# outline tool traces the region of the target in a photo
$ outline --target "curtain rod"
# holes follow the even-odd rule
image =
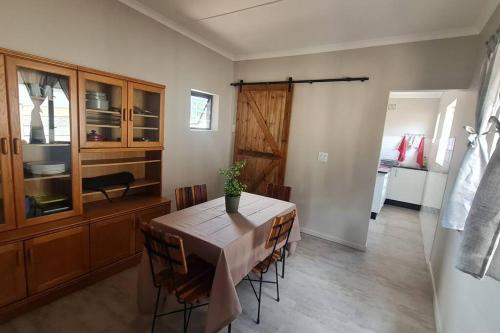
[[[251,82],[244,82],[243,80],[229,84],[232,86],[238,86],[240,87],[246,85],[274,84],[287,84],[302,83],[306,83],[313,84],[311,83],[332,82],[350,82],[359,81],[363,82],[369,80],[369,77],[350,77],[334,78],[320,79],[298,80],[294,80],[290,77],[288,80],[282,81],[273,81]]]

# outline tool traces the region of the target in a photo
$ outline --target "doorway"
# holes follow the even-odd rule
[[[457,107],[460,103],[462,92],[457,90],[442,90],[438,91],[391,91],[389,95],[386,118],[380,152],[380,160],[372,205],[371,224],[379,223],[384,214],[398,214],[402,218],[414,219],[417,226],[416,230],[421,229],[425,255],[426,259],[429,260],[436,228],[444,197],[450,164],[455,144],[454,130],[456,127],[455,118]],[[397,223],[392,226],[398,228]],[[370,230],[375,229],[371,226]]]

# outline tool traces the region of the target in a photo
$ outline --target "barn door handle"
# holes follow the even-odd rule
[[[8,153],[8,141],[6,137],[2,137],[4,138],[1,138],[1,148],[2,154],[7,155]]]
[[[13,146],[14,154],[19,155],[21,150],[20,143],[20,139],[18,138],[14,138],[13,141]]]

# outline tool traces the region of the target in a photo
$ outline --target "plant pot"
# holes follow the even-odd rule
[[[225,200],[226,210],[227,213],[236,213],[238,210],[240,198],[240,196],[236,197],[225,196]]]

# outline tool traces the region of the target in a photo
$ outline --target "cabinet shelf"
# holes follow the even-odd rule
[[[63,147],[70,146],[70,143],[51,143],[39,144],[35,144],[23,143],[23,147]]]
[[[71,177],[71,174],[69,173],[62,173],[64,174],[50,175],[37,175],[31,174],[25,175],[24,181],[30,181],[45,180],[63,178],[67,178]]]
[[[158,131],[159,129],[160,128],[152,127],[146,127],[134,126],[133,129],[142,130],[154,130]]]
[[[87,128],[88,127],[103,128],[121,128],[121,126],[117,125],[108,125],[94,124],[86,123]]]
[[[118,111],[99,110],[97,109],[86,109],[87,112],[96,113],[109,114],[117,116],[121,116],[121,113]]]
[[[133,189],[151,186],[160,184],[160,181],[156,181],[144,179],[138,179],[131,184],[129,188]],[[127,187],[119,185],[121,186],[110,186],[105,188],[106,192],[110,193],[118,191],[122,191],[126,189],[126,188]],[[82,191],[82,196],[89,196],[99,194],[103,194],[99,191],[84,191],[83,193]]]
[[[134,157],[130,158],[121,158],[111,159],[89,160],[82,160],[82,168],[97,167],[109,166],[124,165],[141,164],[154,163],[158,163],[162,161],[159,159],[147,159],[140,157]]]
[[[135,113],[132,115],[139,117],[155,118],[159,118],[160,117],[156,115],[140,114]]]

